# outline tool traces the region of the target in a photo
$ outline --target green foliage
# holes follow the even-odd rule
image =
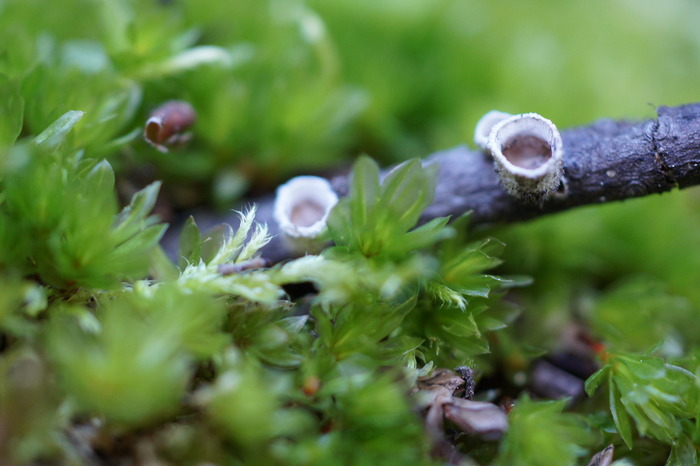
[[[231,350],[224,355],[224,363],[216,383],[202,390],[197,394],[199,402],[206,407],[211,422],[236,444],[236,447],[248,452],[250,456],[264,458],[266,453],[260,451],[271,437],[278,436],[292,437],[314,425],[307,412],[293,408],[284,409],[281,405],[281,399],[285,389],[289,389],[289,381],[281,377],[275,377],[262,371],[256,361]]]
[[[408,230],[414,227],[423,211],[432,201],[437,173],[437,165],[430,165],[423,170],[420,160],[413,160],[403,163],[392,170],[380,184],[378,165],[368,157],[360,157],[353,167],[349,196],[339,201],[328,220],[328,226],[331,238],[339,247],[346,247],[349,252],[359,252],[365,256],[370,257],[382,254],[391,257],[401,257],[409,251],[427,246],[435,242],[442,234],[448,219],[436,219],[409,232]]]
[[[337,405],[331,412],[331,422],[341,428],[330,434],[327,440],[333,446],[335,457],[329,455],[327,459],[330,463],[371,464],[432,464],[427,458],[427,446],[423,429],[419,418],[411,409],[409,401],[406,397],[407,384],[398,384],[392,379],[396,374],[384,374],[380,375],[364,373],[351,362],[339,365],[339,372],[347,372],[348,383],[340,384],[329,384],[325,390],[332,391],[337,400]]]
[[[540,112],[565,127],[605,116],[638,118],[652,114],[645,102],[676,104],[696,99],[698,6],[690,1],[605,4],[464,2],[449,0],[318,1],[314,0],[65,0],[0,0],[0,428],[0,457],[13,464],[94,463],[97,457],[123,463],[302,464],[441,464],[411,392],[417,377],[436,367],[472,366],[476,370],[477,396],[502,401],[507,394],[517,398],[504,440],[486,444],[470,436],[459,436],[458,453],[483,464],[581,464],[611,442],[617,459],[642,464],[692,464],[697,461],[700,340],[695,327],[700,300],[696,277],[700,262],[698,199],[693,192],[575,212],[501,230],[468,234],[468,217],[418,222],[434,195],[436,167],[410,159],[469,139],[478,116],[491,109]],[[331,213],[328,232],[335,245],[320,255],[224,275],[219,268],[256,260],[270,238],[266,227],[255,222],[256,207],[243,209],[238,230],[201,231],[192,218],[181,232],[176,265],[157,244],[166,227],[150,211],[166,216],[200,204],[229,208],[244,195],[269,192],[286,177],[342,165],[362,150],[395,169],[382,177],[375,161],[361,156],[355,164],[349,194]],[[590,401],[530,401],[525,384],[534,357],[569,349],[571,329],[576,327],[599,352],[601,369],[586,383]],[[151,109],[170,99],[188,100],[197,112],[190,142],[166,155],[139,140]]]
[[[7,76],[0,74],[0,100],[2,107],[0,114],[3,116],[0,128],[0,150],[10,146],[14,143],[21,132],[24,107],[24,103],[16,83],[11,81]]]
[[[3,202],[0,208],[0,238],[4,239],[0,247],[0,264],[23,264],[22,273],[28,274],[36,273],[45,282],[59,288],[73,288],[84,287],[105,288],[118,286],[120,280],[141,277],[146,274],[149,262],[148,255],[164,231],[164,225],[155,225],[157,219],[147,216],[155,202],[158,184],[151,186],[134,196],[132,203],[119,215],[114,190],[114,174],[109,162],[83,158],[83,151],[59,147],[65,136],[80,118],[80,112],[67,114],[36,138],[36,144],[26,143],[15,146],[7,156],[10,167],[3,183]]]
[[[100,317],[100,327],[98,335],[80,329],[73,323],[57,317],[47,334],[47,347],[65,391],[74,399],[79,412],[97,413],[119,426],[134,426],[144,424],[176,411],[187,381],[189,357],[182,350],[177,339],[154,337],[160,329],[125,303],[113,302],[102,310]]]
[[[501,446],[496,464],[505,465],[525,464],[530,465],[543,465],[557,464],[568,465],[577,463],[577,459],[586,453],[585,446],[590,444],[596,439],[579,416],[563,412],[567,400],[536,402],[524,396],[517,401],[509,416],[509,429]]]
[[[415,306],[415,300],[393,305],[372,300],[358,300],[345,306],[328,309],[316,308],[312,314],[318,327],[319,342],[335,359],[340,360],[360,354],[389,363],[395,363],[408,355],[422,344],[421,338],[396,333],[405,317]]]
[[[636,351],[643,352],[657,348],[671,356],[677,356],[683,345],[687,343],[676,329],[677,324],[692,316],[693,310],[688,299],[681,296],[673,295],[664,290],[661,284],[652,280],[640,278],[623,283],[606,293],[596,304],[591,315],[591,322],[596,334],[603,338],[612,350]]]
[[[220,273],[219,266],[253,260],[269,239],[266,227],[254,223],[255,208],[240,214],[239,229],[224,234],[210,253],[204,253],[207,240],[191,220],[180,235],[180,253],[186,259],[178,273],[155,280],[131,280],[130,285],[109,291],[93,290],[94,310],[78,299],[73,303],[59,300],[49,306],[50,323],[41,339],[63,393],[70,402],[71,414],[98,415],[117,433],[157,425],[193,409],[200,409],[210,427],[236,446],[238,460],[249,462],[279,462],[289,458],[312,463],[333,462],[340,456],[356,462],[428,461],[429,442],[407,395],[418,364],[434,365],[428,358],[437,340],[424,347],[423,330],[411,320],[419,317],[430,327],[429,309],[439,271],[435,244],[444,243],[442,250],[457,247],[457,239],[443,221],[420,241],[405,241],[423,229],[411,230],[430,195],[407,189],[420,181],[429,190],[435,173],[414,163],[399,168],[372,191],[372,184],[358,187],[348,199],[348,204],[359,209],[361,201],[372,205],[370,218],[381,219],[376,235],[388,230],[387,246],[371,256],[340,243],[322,256],[301,258],[278,267],[227,274]],[[468,280],[448,279],[448,285],[460,285],[458,313],[450,317],[451,326],[470,327],[472,341],[481,340],[480,353],[487,347],[472,315],[484,313],[486,305],[473,306],[464,296],[486,296],[484,288],[499,285],[497,278]],[[116,237],[128,238],[154,227],[147,216],[155,200],[156,186],[138,192],[119,215],[111,214],[111,230]],[[308,315],[295,316],[296,304],[284,300],[283,285],[311,279],[320,288]],[[68,115],[39,138],[39,145],[51,144],[60,151],[69,126],[78,120]],[[193,407],[179,403],[193,377],[202,377]],[[459,275],[476,275],[496,262],[476,260]],[[351,233],[368,229],[362,218],[349,217],[345,225]],[[370,159],[361,159],[354,172],[376,165]],[[466,256],[483,253],[482,245],[468,247]],[[330,431],[321,434],[315,418],[322,418]],[[409,217],[396,216],[397,208],[413,210]],[[6,304],[16,306],[24,295],[17,295]],[[91,288],[82,282],[75,298]],[[49,152],[52,163],[68,163]],[[399,251],[420,253],[406,260]],[[308,388],[309,380],[317,380],[318,388]],[[69,173],[77,184],[81,173]],[[448,277],[455,264],[444,269]],[[390,375],[382,368],[395,366]],[[215,363],[203,373],[207,361]],[[459,336],[463,330],[447,329]],[[392,241],[404,242],[401,250]]]
[[[179,286],[186,290],[207,290],[213,294],[230,294],[242,296],[252,301],[273,303],[284,294],[278,283],[271,281],[268,273],[255,271],[250,273],[225,276],[218,271],[218,267],[225,263],[239,263],[252,258],[255,253],[269,241],[266,227],[257,225],[255,231],[251,233],[251,237],[246,243],[246,237],[250,232],[254,222],[255,208],[245,214],[241,214],[241,223],[239,229],[234,235],[231,230],[224,238],[219,248],[211,259],[206,262],[202,259],[190,254],[191,258],[196,260],[183,269],[177,281]],[[190,244],[196,243],[198,235],[195,230],[196,226],[191,225],[185,234],[190,238]]]
[[[333,338],[325,343],[338,358],[347,357],[344,347],[356,351],[366,348],[386,348],[387,353],[375,350],[374,357],[384,360],[388,354],[396,358],[403,357],[414,367],[419,359],[424,363],[463,364],[474,356],[488,352],[487,332],[505,327],[502,321],[487,311],[486,300],[491,289],[498,288],[511,281],[482,274],[484,270],[494,267],[500,262],[489,254],[497,252],[490,240],[465,245],[463,236],[447,225],[447,219],[438,218],[414,229],[421,212],[431,202],[436,174],[435,166],[422,167],[418,159],[396,166],[380,183],[377,165],[368,158],[361,158],[354,165],[349,196],[339,201],[328,219],[330,234],[336,245],[325,252],[326,258],[350,264],[353,274],[347,273],[355,288],[352,306],[323,308],[315,317],[320,321],[329,320],[319,331],[321,338],[325,336],[324,330],[333,325]],[[466,228],[466,218],[455,224],[458,230]]]
[[[348,139],[348,127],[365,105],[366,99],[361,91],[339,81],[336,55],[319,18],[299,2],[259,1],[254,5],[238,2],[231,6],[231,22],[226,43],[230,66],[208,67],[200,72],[185,72],[177,81],[181,91],[197,104],[202,142],[216,154],[217,163],[244,162],[245,154],[256,153],[256,177],[269,181],[297,169],[317,165],[327,165]],[[188,14],[199,16],[206,7],[200,2],[190,2]],[[221,18],[211,19],[218,22]]]
[[[633,420],[641,436],[648,435],[662,442],[675,445],[684,436],[682,420],[694,418],[697,414],[698,406],[698,382],[696,376],[683,368],[666,363],[662,359],[635,354],[619,353],[607,356],[607,364],[589,378],[586,383],[586,391],[591,397],[606,376],[608,385],[610,410],[619,434],[631,449],[633,445],[633,434],[630,418]]]
[[[0,376],[3,382],[0,386],[0,418],[5,425],[13,426],[4,435],[4,439],[12,443],[13,447],[12,456],[17,463],[29,464],[37,456],[49,457],[61,454],[61,440],[54,434],[61,424],[58,405],[61,400],[57,395],[55,384],[45,363],[37,352],[25,347],[4,354],[0,362]]]

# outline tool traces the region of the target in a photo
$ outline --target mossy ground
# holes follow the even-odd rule
[[[412,387],[433,368],[469,365],[476,371],[476,396],[510,407],[509,429],[500,440],[482,441],[446,426],[445,437],[465,464],[586,464],[594,453],[613,443],[616,459],[641,464],[692,464],[697,461],[699,341],[695,323],[700,312],[700,210],[697,190],[570,212],[526,224],[484,232],[469,232],[467,218],[437,221],[412,229],[432,195],[434,174],[410,160],[380,184],[375,161],[357,156],[365,152],[383,165],[411,159],[470,140],[476,121],[489,110],[540,113],[564,128],[602,117],[643,118],[653,114],[653,104],[675,105],[697,100],[700,8],[693,1],[592,3],[423,0],[268,0],[253,2],[222,0],[0,0],[0,460],[15,464],[444,464],[427,430]],[[328,235],[336,244],[319,255],[228,275],[219,274],[219,265],[249,261],[267,240],[266,227],[255,224],[255,207],[241,213],[241,227],[227,236],[201,233],[193,221],[182,231],[178,265],[171,262],[158,244],[167,224],[192,207],[225,211],[246,197],[269,192],[292,175],[326,172],[355,161],[352,193],[331,213]],[[164,154],[142,140],[143,126],[152,109],[172,98],[189,102],[198,114],[189,142]],[[537,362],[558,363],[572,353],[594,370],[564,369],[581,384],[588,391],[569,403],[537,398]]]

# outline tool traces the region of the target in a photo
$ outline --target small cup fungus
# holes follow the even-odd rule
[[[487,113],[480,119],[475,128],[474,141],[479,148],[487,149],[489,135],[494,126],[504,120],[512,116],[511,114],[493,110]]]
[[[507,117],[494,124],[489,133],[487,147],[493,156],[497,172],[504,187],[509,193],[526,201],[535,202],[542,200],[559,187],[563,177],[563,146],[560,134],[555,125],[549,120],[536,113],[527,113]]]
[[[326,220],[331,210],[338,200],[337,196],[326,179],[313,176],[299,176],[278,187],[274,205],[274,218],[278,224],[280,232],[286,245],[293,254],[315,253],[324,247],[324,243],[321,237],[326,231]]]

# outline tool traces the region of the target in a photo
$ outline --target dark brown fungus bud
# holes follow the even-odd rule
[[[182,144],[188,141],[192,137],[190,133],[185,132],[189,127],[193,125],[196,119],[196,113],[192,106],[187,102],[174,100],[166,102],[155,109],[151,114],[145,125],[144,134],[145,140],[162,152],[168,152],[168,148]]]

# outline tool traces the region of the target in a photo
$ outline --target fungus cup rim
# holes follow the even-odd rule
[[[281,232],[285,235],[292,238],[315,238],[321,235],[325,230],[328,217],[332,209],[338,201],[338,197],[327,179],[315,176],[298,176],[279,186],[276,193],[273,215],[279,226]],[[298,225],[292,221],[292,212],[295,206],[306,201],[317,205],[324,210],[323,215],[311,225],[305,226]]]
[[[497,123],[491,130],[487,147],[496,161],[510,173],[517,176],[532,179],[543,178],[561,165],[563,160],[563,143],[559,132],[555,125],[550,120],[535,113],[527,113],[510,116]],[[511,130],[512,125],[525,126],[521,131],[543,140],[551,149],[551,156],[546,162],[535,168],[526,168],[512,163],[503,153],[503,147],[518,131],[517,127]],[[545,130],[544,135],[536,130]],[[534,126],[527,124],[534,122]],[[507,133],[504,138],[503,131]]]

